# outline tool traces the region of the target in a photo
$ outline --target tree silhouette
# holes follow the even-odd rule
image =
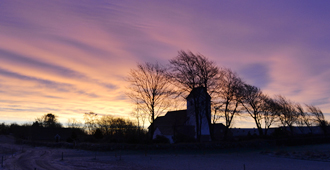
[[[297,111],[299,115],[298,117],[297,124],[301,126],[307,126],[309,129],[312,134],[313,132],[311,127],[314,123],[314,120],[312,118],[313,115],[310,113],[305,111],[303,107],[299,104],[296,104],[295,106]]]
[[[87,131],[88,134],[93,134],[95,132],[97,123],[97,114],[93,112],[88,112],[90,113],[85,113],[84,115],[85,127]]]
[[[328,132],[328,129],[327,131],[329,124],[330,123],[326,120],[325,119],[323,112],[318,108],[312,105],[306,105],[307,109],[308,112],[314,117],[313,120],[318,126],[320,126],[324,133],[325,134],[329,133]]]
[[[293,102],[280,95],[276,97],[278,98],[276,99],[279,105],[280,109],[279,119],[284,127],[288,126],[290,130],[292,136],[293,135],[294,135],[293,129],[293,125],[298,122],[299,114],[300,113],[296,110],[295,105]]]
[[[246,111],[253,119],[254,120],[258,130],[260,136],[263,136],[262,124],[263,116],[263,106],[265,102],[266,97],[258,87],[253,86],[246,84],[244,84],[244,89],[243,93],[244,96],[241,102]]]
[[[190,51],[186,52],[182,50],[178,52],[178,56],[170,60],[170,72],[168,75],[173,83],[177,89],[178,94],[186,98],[191,91],[196,88],[201,87],[205,88],[209,95],[212,95],[216,89],[217,85],[217,81],[221,74],[220,70],[214,63],[214,62],[209,60],[204,56],[200,54],[195,54]],[[197,141],[200,141],[201,125],[201,120],[202,116],[200,114],[200,109],[208,110],[208,105],[205,105],[205,108],[198,108],[198,104],[197,106],[196,103],[200,103],[199,96],[194,96],[195,110],[197,138]],[[211,115],[205,114],[208,124],[210,131],[211,139],[213,134],[213,126],[211,126]]]
[[[239,114],[242,109],[241,103],[243,99],[244,95],[244,84],[240,77],[236,73],[229,69],[224,69],[223,71],[223,75],[219,81],[218,82],[219,87],[217,91],[216,92],[216,96],[218,99],[217,105],[218,104],[222,107],[220,108],[219,106],[219,114],[221,114],[221,116],[225,118],[225,126],[226,128],[224,134],[225,139],[227,138],[228,132],[234,118],[237,114]]]
[[[57,117],[57,116],[51,113],[47,113],[49,114],[46,114],[41,117],[36,119],[36,122],[34,122],[35,126],[50,127],[61,127],[61,124],[58,122]]]
[[[132,69],[128,77],[127,76],[127,80],[130,84],[129,87],[129,91],[127,94],[133,101],[136,104],[143,110],[147,111],[146,114],[148,114],[149,120],[151,124],[149,130],[151,139],[153,138],[154,128],[154,123],[155,117],[167,109],[170,105],[168,98],[173,94],[173,92],[169,82],[166,76],[166,69],[158,64],[144,63],[146,64],[138,64],[137,69]]]
[[[270,126],[276,122],[277,122],[279,113],[280,115],[281,109],[280,111],[280,106],[277,102],[277,101],[272,98],[269,97],[265,95],[264,104],[262,106],[263,115],[265,131],[264,134],[266,137],[269,127],[270,129]]]

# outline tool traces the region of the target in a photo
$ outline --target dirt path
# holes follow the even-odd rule
[[[16,155],[10,159],[7,160],[6,165],[6,169],[25,170],[29,170],[34,169],[41,170],[45,169],[50,170],[60,170],[62,169],[56,168],[53,164],[52,166],[51,152],[43,149],[34,149],[30,150],[31,149],[28,150],[23,152]]]
[[[57,148],[37,147],[35,148],[27,146],[27,147],[21,150],[15,149],[18,151],[14,154],[9,156],[5,161],[4,168],[0,168],[6,170],[58,170],[88,170],[92,169],[97,170],[136,170],[144,169],[146,170],[150,170],[150,168],[137,164],[132,163],[128,163],[120,160],[119,156],[117,157],[112,153],[103,152],[96,155],[95,156],[95,152],[78,150],[67,149]],[[61,156],[62,153],[64,153],[64,158],[62,161]],[[20,147],[17,145],[13,145],[13,146]]]

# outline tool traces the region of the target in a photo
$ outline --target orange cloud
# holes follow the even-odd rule
[[[312,16],[304,13],[305,6],[288,3],[284,11],[280,1],[270,6],[260,3],[254,5],[261,8],[251,9],[246,7],[247,3],[221,2],[213,2],[201,3],[197,1],[188,3],[167,1],[159,2],[140,1],[136,2],[105,2],[85,1],[80,3],[65,1],[46,1],[34,0],[27,2],[18,2],[13,1],[3,2],[0,18],[0,105],[0,114],[3,121],[32,121],[37,117],[49,112],[59,115],[59,118],[64,124],[68,118],[75,117],[82,119],[83,113],[91,111],[101,114],[111,114],[128,117],[133,108],[125,93],[127,84],[123,79],[131,68],[135,67],[137,62],[159,62],[167,65],[167,60],[176,56],[178,50],[191,50],[202,54],[217,62],[219,66],[231,68],[241,74],[246,81],[262,88],[268,95],[281,94],[295,101],[320,106],[325,113],[330,113],[329,56],[330,52],[328,39],[329,21],[322,12],[328,12],[311,2],[308,9],[314,11]],[[249,125],[241,120],[242,126]]]

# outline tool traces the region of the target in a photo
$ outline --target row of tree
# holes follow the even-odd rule
[[[14,123],[10,125],[0,124],[0,134],[9,134],[11,133],[15,136],[21,139],[42,140],[52,140],[56,134],[59,134],[63,139],[71,142],[76,141],[94,142],[98,141],[109,142],[118,142],[139,143],[145,141],[147,132],[143,129],[136,125],[136,123],[130,120],[116,117],[109,115],[100,116],[93,112],[89,112],[84,114],[84,123],[81,122],[74,118],[68,119],[67,127],[63,127],[62,123],[59,123],[58,118],[55,114],[49,113],[45,114],[40,117],[36,118],[34,122],[30,124],[19,125]],[[78,139],[77,135],[81,137]]]
[[[101,139],[104,138],[104,141],[113,142],[140,142],[144,140],[145,140],[146,131],[138,126],[132,121],[128,119],[126,119],[115,117],[111,115],[106,115],[100,116],[93,112],[89,112],[84,114],[84,127],[87,134],[92,135],[97,139]],[[68,126],[72,126],[74,124],[72,124]]]
[[[139,128],[135,123],[130,120],[121,118],[113,117],[115,116],[109,115],[100,116],[94,112],[84,113],[84,123],[82,123],[74,118],[68,119],[68,120],[67,124],[68,128],[77,128],[84,129],[86,133],[91,135],[94,134],[98,130],[102,132],[102,135],[113,135],[116,133],[121,132],[119,133],[124,133],[130,129],[139,129]],[[51,113],[49,113],[35,119],[35,122],[33,122],[32,126],[36,127],[53,128],[62,128],[62,124],[58,122],[58,120],[57,116]]]
[[[325,133],[327,133],[327,127],[329,123],[326,121],[324,115],[320,109],[312,105],[308,105],[302,106],[301,104],[293,102],[280,95],[278,95],[272,98],[265,94],[258,88],[244,83],[241,90],[242,94],[241,99],[239,100],[241,108],[241,113],[246,113],[252,117],[259,132],[260,136],[267,135],[267,133],[269,128],[276,123],[281,126],[289,128],[292,136],[294,131],[293,128],[295,126],[303,126],[308,127],[311,133],[313,133],[312,126],[320,126]]]
[[[183,101],[194,88],[203,87],[211,97],[212,113],[211,117],[207,116],[209,128],[212,134],[213,130],[211,124],[216,123],[220,121],[224,122],[226,128],[225,133],[226,137],[234,119],[237,115],[248,114],[253,118],[260,135],[266,135],[268,129],[277,122],[283,126],[288,127],[292,130],[294,125],[303,125],[309,127],[316,125],[320,125],[326,131],[327,122],[321,110],[315,106],[309,105],[303,106],[293,102],[280,95],[273,97],[273,98],[262,92],[259,88],[246,83],[234,72],[231,69],[218,67],[215,63],[204,56],[200,54],[195,54],[191,52],[179,51],[177,56],[169,61],[168,66],[163,66],[157,63],[154,64],[150,63],[138,64],[136,69],[131,69],[126,81],[130,83],[127,94],[136,105],[135,113],[137,120],[147,117],[151,124],[149,131],[152,138],[154,131],[153,122],[158,115],[163,113],[167,110],[177,107],[179,103]],[[200,110],[195,106],[197,133],[197,140],[200,140],[200,126],[201,121]]]

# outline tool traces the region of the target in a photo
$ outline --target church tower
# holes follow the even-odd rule
[[[191,125],[195,126],[195,138],[197,138],[197,133],[198,127],[197,129],[197,124],[199,124],[200,129],[201,139],[204,141],[209,141],[210,139],[210,131],[209,126],[211,115],[211,107],[210,102],[211,98],[204,87],[199,87],[193,89],[186,99],[187,101],[187,116],[188,118],[187,125]],[[196,112],[198,112],[197,116]],[[198,122],[196,120],[197,118]]]

